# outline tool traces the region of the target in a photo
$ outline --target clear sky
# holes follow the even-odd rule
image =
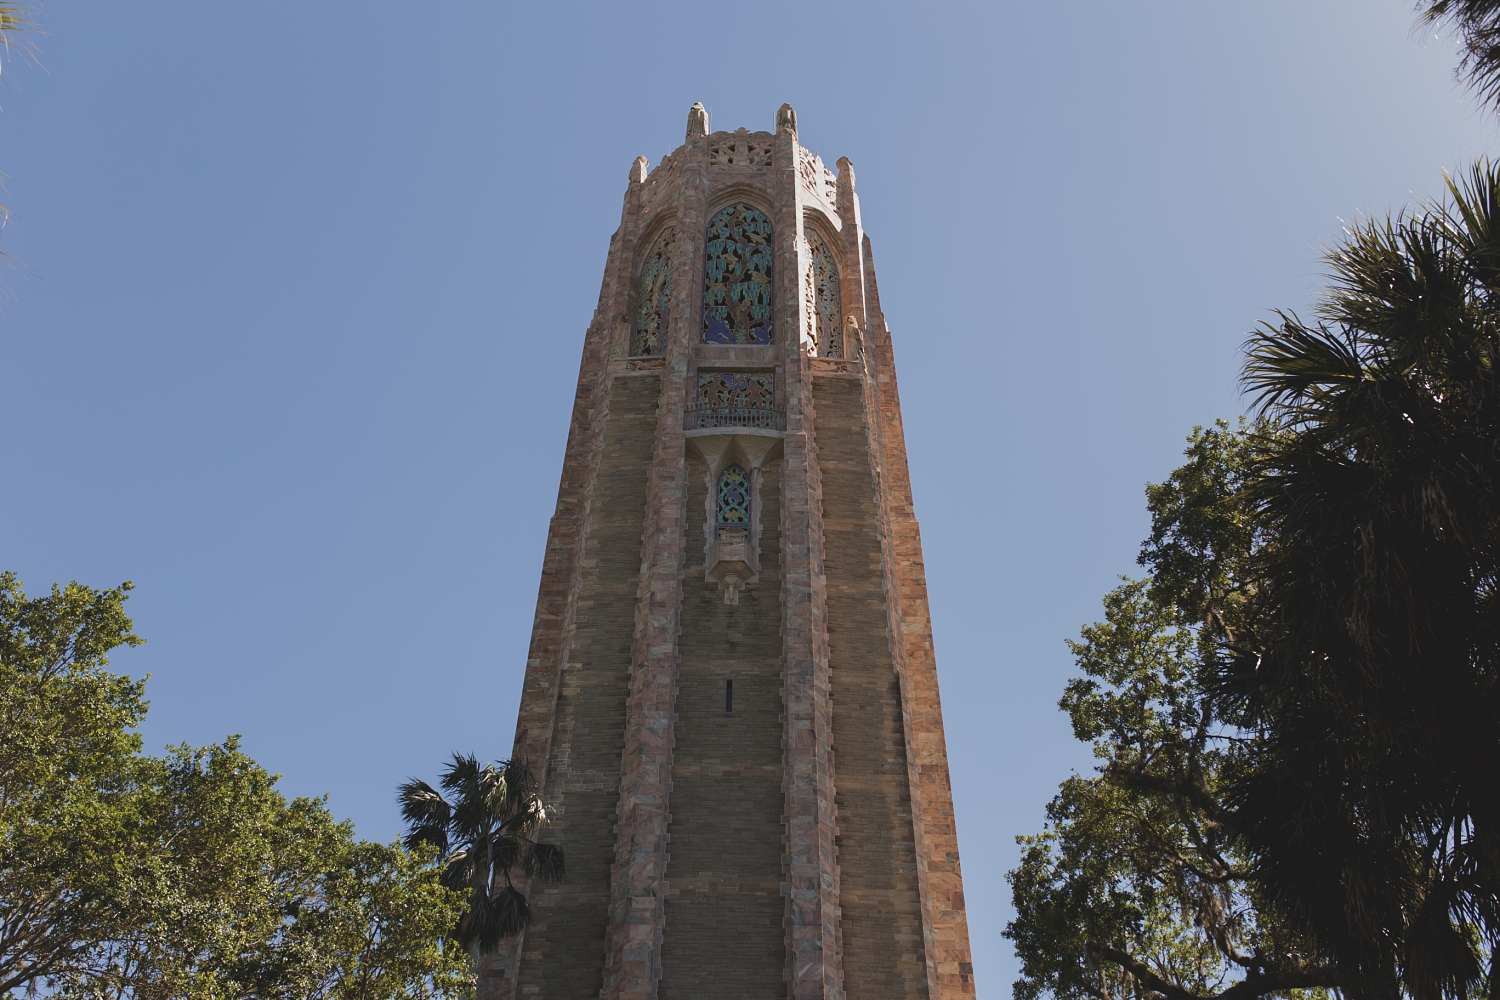
[[[703,100],[717,129],[768,129],[783,100],[796,106],[804,145],[854,162],[897,358],[918,516],[922,522],[980,997],[1002,1000],[1017,970],[1002,932],[1016,835],[1040,829],[1044,804],[1070,769],[1092,766],[1055,705],[1073,666],[1063,641],[1099,615],[1099,598],[1133,562],[1147,525],[1141,489],[1173,468],[1192,425],[1239,414],[1238,347],[1272,307],[1306,308],[1319,286],[1318,251],[1355,215],[1398,209],[1495,144],[1496,126],[1453,81],[1454,44],[1414,33],[1411,0],[1095,3],[845,4],[113,3],[50,0],[41,69],[8,62],[0,79],[0,160],[13,217],[0,242],[30,266],[0,318],[0,562],[38,591],[54,580],[138,585],[129,607],[149,645],[115,657],[118,669],[151,675],[147,745],[212,742],[232,733],[294,793],[322,794],[368,838],[396,836],[395,783],[414,773],[430,777],[454,748],[500,758],[510,747],[547,522],[552,511],[582,342],[633,158],[659,159],[682,142],[687,107]]]

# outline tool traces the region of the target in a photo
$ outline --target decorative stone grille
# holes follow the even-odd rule
[[[807,315],[808,333],[818,357],[840,357],[844,356],[841,305],[838,268],[833,253],[815,229],[810,227],[805,231],[808,250],[808,266],[804,281],[805,294],[807,298]]]
[[[742,128],[733,133],[716,133],[712,138],[709,149],[709,163],[711,167],[733,166],[766,168],[772,166],[773,146],[773,136],[763,132],[752,133]]]
[[[642,265],[639,289],[639,305],[631,352],[635,356],[651,356],[661,354],[666,330],[667,313],[671,295],[671,264],[675,241],[675,228],[668,227],[656,240]]]

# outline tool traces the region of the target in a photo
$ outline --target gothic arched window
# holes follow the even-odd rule
[[[817,357],[842,357],[844,352],[840,292],[838,270],[833,253],[814,228],[809,227],[806,231],[809,254],[808,270],[805,281],[808,311],[807,321]]]
[[[748,528],[750,517],[750,486],[748,476],[744,469],[736,465],[730,465],[721,474],[718,481],[715,523],[717,528]]]
[[[707,235],[703,342],[721,344],[772,344],[772,225],[766,215],[744,204],[737,204],[717,212],[709,223]]]
[[[662,353],[666,330],[668,307],[671,294],[671,267],[675,238],[675,229],[668,227],[656,240],[646,258],[641,270],[638,313],[631,348],[631,355],[658,355]]]

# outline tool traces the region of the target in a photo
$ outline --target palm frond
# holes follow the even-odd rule
[[[467,889],[475,883],[477,865],[474,851],[466,849],[458,849],[449,856],[440,879],[443,885],[450,889],[459,890]]]
[[[560,883],[565,874],[564,852],[560,846],[547,843],[533,843],[523,855],[521,867],[528,875],[550,884]]]
[[[408,825],[408,832],[403,840],[408,849],[413,849],[420,844],[428,844],[436,848],[440,855],[446,854],[449,845],[448,830],[451,818],[451,808],[448,802],[434,789],[423,780],[412,778],[398,787],[398,799],[402,817]]]
[[[1495,0],[1431,0],[1422,12],[1420,23],[1431,25],[1448,24],[1456,28],[1462,37],[1463,52],[1457,72],[1481,101],[1493,106],[1500,105],[1500,3]]]
[[[34,58],[35,50],[25,36],[40,29],[40,23],[36,16],[39,12],[39,6],[30,3],[0,2],[0,44],[8,57],[13,45],[20,47],[26,56]]]
[[[1253,406],[1262,412],[1301,406],[1318,399],[1327,393],[1347,388],[1357,383],[1365,374],[1357,335],[1331,330],[1323,325],[1307,326],[1293,313],[1279,313],[1280,325],[1263,324],[1244,345],[1247,355],[1242,382],[1253,397]]]
[[[522,842],[516,838],[498,832],[491,837],[489,858],[494,868],[493,878],[519,866],[522,856]]]
[[[529,905],[524,895],[512,887],[508,886],[492,897],[477,888],[471,898],[469,910],[461,921],[459,931],[460,941],[467,947],[476,948],[481,955],[494,953],[503,938],[516,935],[526,928],[530,921]]]

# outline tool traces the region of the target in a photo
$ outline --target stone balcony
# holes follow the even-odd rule
[[[721,407],[692,407],[684,412],[684,431],[726,428],[743,428],[778,431],[784,431],[786,424],[785,410],[777,409]]]

